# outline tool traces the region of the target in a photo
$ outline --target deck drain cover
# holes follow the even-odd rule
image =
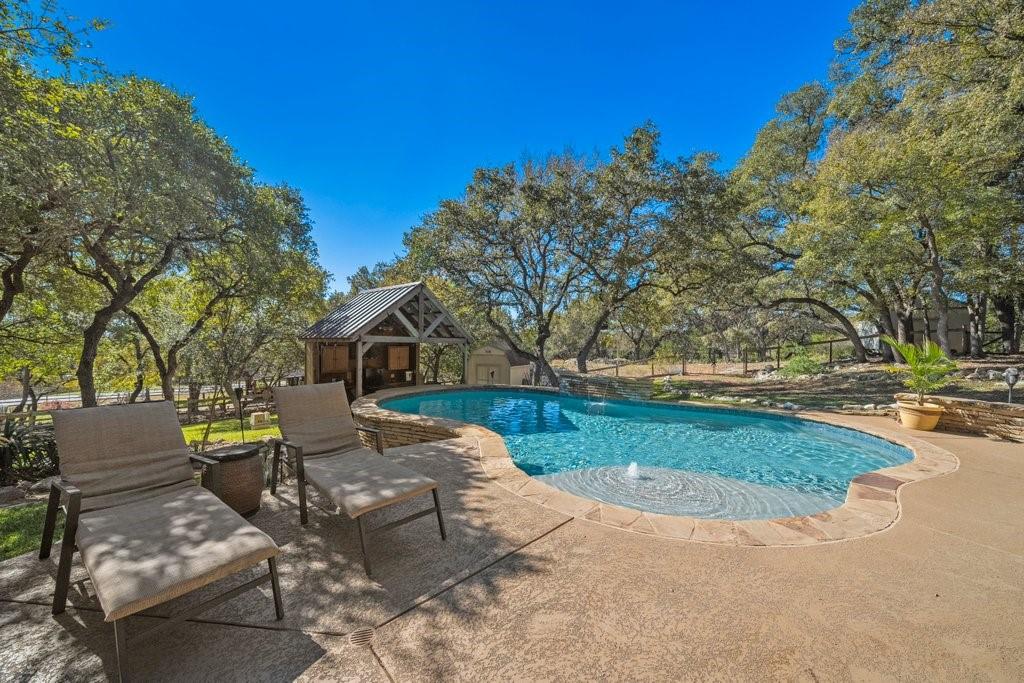
[[[372,642],[374,635],[374,628],[365,627],[364,628],[360,628],[350,633],[349,638],[350,643],[357,646],[367,646]]]

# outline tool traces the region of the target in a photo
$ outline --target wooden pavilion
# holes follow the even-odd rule
[[[471,337],[421,281],[362,291],[305,330],[300,337],[306,345],[305,372],[306,383],[322,383],[344,381],[354,397],[383,388],[423,383],[419,366],[419,344],[447,344],[461,346],[463,353],[463,370],[464,376]]]

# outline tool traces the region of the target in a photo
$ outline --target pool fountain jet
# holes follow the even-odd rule
[[[635,479],[639,478],[639,471],[638,462],[632,461],[629,465],[626,472],[627,476],[631,478]]]

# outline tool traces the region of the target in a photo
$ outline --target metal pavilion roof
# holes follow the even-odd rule
[[[421,281],[364,290],[309,327],[299,337],[303,339],[334,339],[352,341],[370,332],[385,319],[415,297],[420,291],[445,318],[446,326],[468,339],[468,335]]]
[[[415,282],[374,289],[364,290],[306,329],[300,336],[304,338],[355,338],[376,323],[376,319],[417,288],[422,282]]]

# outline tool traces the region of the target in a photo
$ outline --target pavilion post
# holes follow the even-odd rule
[[[356,345],[356,358],[355,397],[357,398],[362,396],[363,392],[363,344],[362,340],[357,340]]]
[[[418,295],[417,328],[418,335],[422,340],[424,337],[424,298],[423,289],[421,285]]]
[[[463,357],[463,361],[462,384],[468,384],[469,370],[468,371],[469,361],[469,355],[468,344],[463,344],[462,347]]]

